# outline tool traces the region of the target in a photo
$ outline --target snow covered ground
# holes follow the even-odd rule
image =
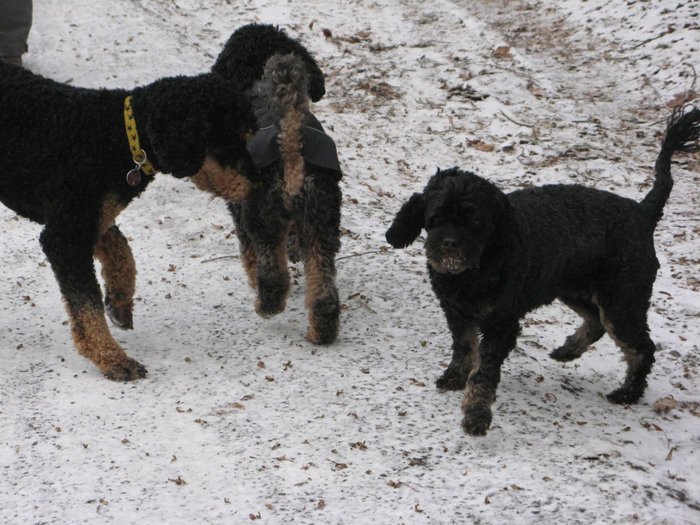
[[[669,104],[700,92],[700,17],[697,2],[577,0],[344,0],[171,0],[37,0],[26,68],[77,86],[129,87],[171,75],[206,71],[233,29],[252,21],[278,23],[313,50],[327,75],[327,95],[314,109],[336,140],[344,169],[343,245],[338,263],[338,283],[344,307],[339,340],[327,348],[304,342],[303,277],[292,291],[287,311],[269,321],[256,317],[225,205],[164,174],[120,216],[120,228],[130,238],[138,269],[135,332],[112,331],[130,355],[148,367],[148,378],[127,384],[110,382],[74,350],[55,279],[38,244],[39,227],[0,207],[0,458],[0,523],[548,523],[700,523],[700,248],[700,156],[678,155],[673,172],[676,184],[656,235],[660,268],[650,313],[650,330],[659,350],[643,402],[626,408],[609,404],[602,396],[618,385],[624,370],[618,349],[605,337],[577,362],[561,365],[546,355],[577,327],[577,317],[557,303],[527,316],[519,343],[504,367],[490,433],[482,439],[465,436],[460,429],[460,392],[441,393],[432,386],[451,356],[445,320],[429,287],[420,243],[400,252],[387,248],[383,233],[402,202],[439,167],[461,166],[486,176],[507,190],[550,182],[577,182],[640,199],[648,190]]]

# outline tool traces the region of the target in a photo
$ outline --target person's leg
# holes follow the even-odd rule
[[[0,59],[17,65],[21,65],[21,55],[27,51],[27,41],[32,22],[32,0],[0,0]]]

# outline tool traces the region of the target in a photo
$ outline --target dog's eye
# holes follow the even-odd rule
[[[472,228],[477,229],[481,227],[482,222],[480,217],[476,215],[475,215],[470,218],[469,223]]]
[[[440,227],[445,224],[443,223],[445,222],[443,217],[439,216],[434,216],[429,219],[428,224],[428,228],[435,228]]]

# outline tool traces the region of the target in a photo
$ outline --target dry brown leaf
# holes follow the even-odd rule
[[[545,92],[542,88],[538,86],[533,83],[528,83],[527,88],[534,96],[538,98],[542,98],[545,94]]]
[[[495,145],[487,143],[479,139],[475,140],[471,140],[468,142],[470,146],[480,151],[487,152],[491,152],[495,150]]]
[[[653,410],[659,414],[663,414],[667,413],[671,410],[677,408],[678,402],[671,396],[666,396],[668,397],[661,398],[656,401],[653,406]]]
[[[682,105],[698,97],[698,93],[691,89],[676,94],[665,104],[669,108],[674,108]]]
[[[499,46],[494,49],[493,54],[495,58],[499,59],[503,59],[512,58],[512,56],[510,52],[510,47],[508,46]]]

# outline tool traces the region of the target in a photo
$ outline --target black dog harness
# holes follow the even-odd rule
[[[312,113],[306,112],[306,123],[302,128],[302,155],[305,161],[311,165],[330,171],[340,179],[342,174],[335,144],[332,138],[326,134],[321,124]],[[272,112],[265,107],[256,109],[255,114],[258,126],[258,130],[252,139],[247,144],[247,148],[257,168],[262,169],[270,166],[280,161],[280,153],[277,139],[280,129],[276,124]]]

